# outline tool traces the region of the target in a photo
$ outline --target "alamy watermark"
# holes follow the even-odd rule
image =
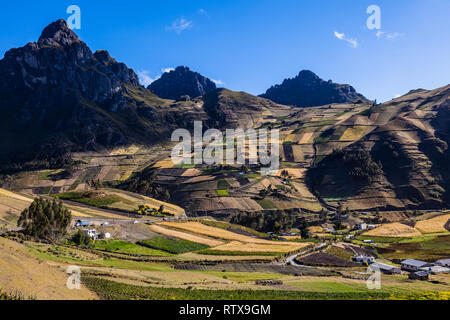
[[[193,139],[189,130],[183,129],[178,129],[173,132],[172,137],[172,142],[181,142],[173,148],[171,156],[173,163],[177,165],[225,165],[261,165],[261,175],[270,175],[276,173],[280,166],[280,134],[278,129],[269,130],[265,129],[256,130],[252,129],[245,131],[241,129],[227,129],[224,136],[222,131],[215,129],[210,129],[203,133],[203,123],[200,121],[194,121],[194,134]]]
[[[67,8],[66,13],[71,15],[67,18],[67,23],[70,29],[75,30],[80,30],[81,28],[81,9],[79,6],[75,5],[71,5]]]
[[[81,271],[80,267],[76,266],[69,266],[66,271],[66,273],[70,275],[67,280],[66,285],[69,290],[80,290],[81,288]]]
[[[370,265],[367,270],[367,274],[370,274],[369,278],[368,278],[366,282],[368,290],[380,290],[381,288],[381,273],[380,268],[374,265]]]
[[[380,30],[381,28],[381,8],[377,5],[370,5],[367,9],[366,13],[370,15],[368,19],[367,20],[367,28],[370,30]]]

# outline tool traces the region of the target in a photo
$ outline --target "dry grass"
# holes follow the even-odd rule
[[[214,248],[215,251],[232,252],[243,252],[256,253],[260,252],[281,253],[287,253],[298,250],[307,246],[311,244],[307,243],[290,243],[274,242],[271,244],[249,243],[244,243],[237,241],[233,241],[228,243]]]
[[[219,239],[249,243],[272,244],[275,242],[266,240],[253,238],[228,231],[223,229],[207,226],[203,224],[196,222],[188,222],[184,223],[172,222],[165,222],[159,224],[161,225],[179,229],[184,230],[198,234],[207,236]]]
[[[212,247],[221,245],[224,243],[222,242],[217,240],[201,237],[191,234],[170,229],[164,228],[158,225],[152,225],[151,224],[150,229],[155,232],[163,235],[180,239],[191,241],[197,243],[204,244]]]
[[[84,286],[79,290],[69,290],[66,286],[68,275],[56,267],[52,267],[46,264],[27,253],[27,248],[24,246],[6,239],[0,238],[0,287],[7,291],[15,292],[16,290],[22,293],[26,298],[30,297],[34,297],[39,300],[74,300],[97,299],[96,295],[88,290]]]
[[[312,132],[308,132],[304,133],[299,141],[299,144],[308,144],[312,143],[314,133]]]
[[[196,222],[179,223],[175,222],[166,222],[160,224],[168,227],[175,228],[201,235],[207,236],[218,239],[228,240],[232,242],[224,244],[216,245],[213,246],[213,250],[217,251],[232,252],[244,252],[259,253],[257,252],[266,253],[286,253],[295,251],[307,246],[311,243],[283,242],[271,241],[249,237],[222,229],[209,226]],[[195,242],[195,240],[187,239]]]
[[[444,215],[436,217],[426,220],[417,222],[415,226],[416,229],[423,233],[437,233],[444,232],[448,231],[445,228],[446,223],[450,220],[450,214],[446,214],[448,215]]]
[[[154,167],[157,168],[164,169],[168,169],[173,168],[176,164],[171,160],[173,159],[168,159],[160,161],[156,163],[155,163]]]
[[[375,229],[369,231],[363,234],[364,236],[385,237],[416,237],[421,236],[421,233],[416,229],[400,223],[393,223],[391,224],[386,224],[379,227]]]

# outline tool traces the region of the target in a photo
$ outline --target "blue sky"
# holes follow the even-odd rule
[[[141,0],[120,2],[114,1],[49,0],[45,1],[2,1],[0,8],[0,57],[6,50],[37,40],[43,28],[58,18],[68,19],[67,6],[74,4],[81,8],[81,30],[75,30],[92,50],[107,49],[115,59],[125,63],[143,76],[155,79],[165,69],[184,65],[222,83],[225,88],[259,94],[285,78],[294,76],[302,69],[312,70],[325,80],[351,84],[368,98],[385,101],[416,88],[433,89],[450,83],[450,0],[229,0],[225,1],[205,0],[192,1],[168,0],[161,1]],[[381,30],[369,30],[365,24],[370,15],[365,12],[369,5],[378,5],[381,10]]]

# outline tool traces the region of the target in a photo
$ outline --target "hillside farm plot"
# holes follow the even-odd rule
[[[354,127],[348,128],[341,137],[340,140],[341,141],[355,141],[361,138],[366,131],[367,129],[367,127],[363,126],[356,126]]]
[[[206,254],[223,255],[281,255],[296,251],[300,249],[309,245],[309,243],[296,243],[280,242],[271,244],[249,243],[244,243],[237,241],[232,241],[228,243],[208,250],[203,251],[201,252]]]
[[[186,240],[179,239],[175,240],[176,239],[170,239],[162,237],[156,237],[151,239],[145,240],[138,242],[139,245],[155,249],[160,250],[174,254],[180,254],[184,253],[207,249],[209,246]]]
[[[363,236],[382,237],[403,238],[416,237],[420,237],[422,234],[416,229],[400,223],[393,223],[391,224],[384,224],[379,227],[369,231],[363,234]]]
[[[261,239],[254,238],[246,236],[231,232],[226,230],[205,225],[201,223],[195,222],[177,223],[179,222],[164,222],[159,225],[163,226],[179,229],[198,234],[210,237],[224,240],[244,242],[249,243],[271,244],[278,243],[272,241]]]
[[[20,213],[32,203],[33,199],[13,192],[8,191],[4,189],[0,189],[0,225],[5,225],[10,226],[15,225]]]
[[[440,216],[436,217],[430,219],[417,222],[415,226],[416,229],[425,234],[432,233],[438,233],[445,232],[448,230],[445,228],[446,224],[450,221],[450,214]]]
[[[436,260],[450,257],[450,235],[440,235],[438,236],[427,236],[419,238],[414,238],[411,240],[405,240],[398,243],[392,243],[383,248],[377,248],[378,252],[386,259],[388,259],[398,263],[403,260],[408,259],[416,259],[434,263]]]
[[[197,243],[206,245],[212,247],[221,245],[224,242],[204,237],[202,237],[192,234],[184,232],[174,230],[162,227],[154,224],[150,226],[150,229],[155,232],[166,236],[185,240]]]
[[[170,255],[166,252],[145,246],[128,242],[116,240],[112,240],[110,241],[98,241],[94,243],[94,248],[96,249],[113,252],[120,253],[139,255],[156,256],[166,256]]]

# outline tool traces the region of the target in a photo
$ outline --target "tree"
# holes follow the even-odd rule
[[[299,227],[302,239],[308,239],[310,237],[309,226],[308,222],[307,222],[304,218]]]
[[[55,243],[61,240],[65,235],[72,219],[71,212],[61,203],[57,203],[55,200],[51,201],[37,197],[30,206],[22,212],[18,222],[18,227],[24,228],[23,229],[24,234],[52,243]]]
[[[328,213],[325,209],[322,209],[319,214],[320,219],[322,222],[326,222],[327,221]]]
[[[72,238],[72,241],[76,244],[80,246],[86,246],[86,247],[91,245],[91,241],[90,237],[86,235],[83,231],[79,230],[78,231]]]

